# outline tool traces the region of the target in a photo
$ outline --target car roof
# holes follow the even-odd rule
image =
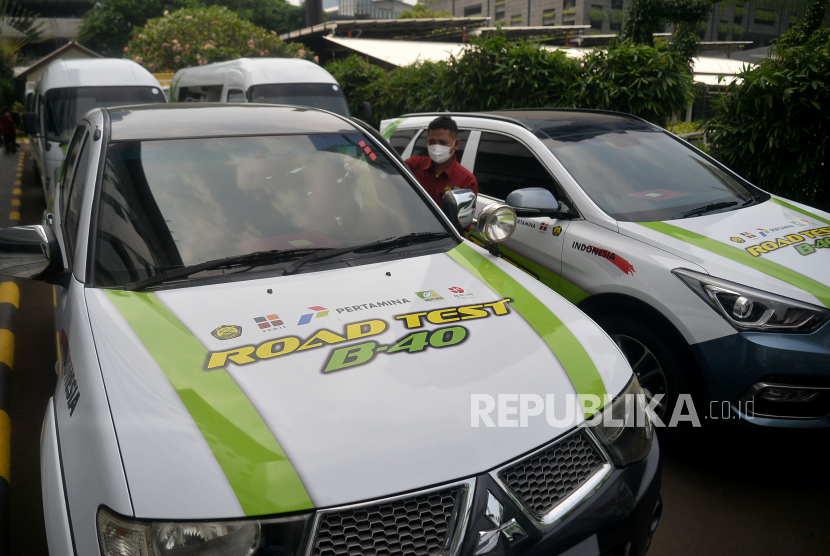
[[[319,109],[296,106],[274,105],[212,103],[172,103],[109,108],[105,109],[110,118],[110,140],[142,140],[208,137],[270,135],[313,133],[353,133],[359,130],[344,118]]]
[[[53,62],[48,66],[40,80],[39,87],[42,92],[56,88],[81,87],[119,86],[151,86],[160,87],[159,83],[149,71],[133,61],[121,59],[74,59],[66,60],[60,59]]]
[[[229,70],[237,70],[239,77],[246,81],[246,86],[262,84],[313,83],[338,84],[335,78],[327,71],[319,65],[304,59],[282,58],[260,58],[254,59],[243,58],[235,60],[179,69],[174,80],[178,86],[209,85],[220,84],[224,82],[224,74]]]
[[[540,132],[554,139],[594,132],[603,132],[619,130],[652,130],[656,127],[641,118],[629,114],[607,111],[580,109],[509,109],[485,112],[455,113],[451,112],[407,114],[403,117],[436,116],[444,115],[453,117],[480,118],[513,123],[535,132]]]

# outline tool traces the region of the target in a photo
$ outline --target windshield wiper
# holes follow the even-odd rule
[[[401,235],[374,242],[356,246],[337,249],[327,250],[321,253],[316,251],[295,261],[284,268],[283,275],[291,275],[308,262],[325,260],[333,258],[353,252],[366,251],[373,251],[383,249],[391,249],[421,243],[425,243],[445,239],[452,236],[445,232],[420,232]]]
[[[199,272],[231,266],[253,266],[260,263],[274,263],[311,253],[315,253],[322,249],[331,249],[329,248],[318,248],[314,249],[304,248],[297,249],[262,251],[207,261],[202,263],[186,266],[168,271],[163,271],[147,278],[126,284],[123,289],[130,291],[138,291],[172,280],[185,277]]]
[[[705,205],[682,212],[679,217],[682,218],[686,218],[692,216],[699,215],[716,210],[730,207],[739,204],[736,202],[722,202],[720,203],[713,203]]]

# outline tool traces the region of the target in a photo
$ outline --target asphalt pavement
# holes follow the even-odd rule
[[[830,453],[830,435],[822,431],[773,433],[743,429],[718,423],[692,431],[672,448],[663,450],[663,517],[649,552],[651,556],[746,555],[759,556],[789,554],[827,556],[830,552],[830,476],[827,472]],[[20,279],[20,304],[17,318],[11,406],[11,555],[47,556],[40,486],[39,443],[45,405],[56,388],[52,286]],[[36,183],[27,152],[22,181],[21,224],[39,224],[45,206],[40,188]],[[7,227],[17,157],[0,152],[0,227]]]

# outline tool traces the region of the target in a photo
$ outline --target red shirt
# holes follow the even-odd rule
[[[418,181],[430,196],[435,200],[439,207],[442,207],[444,193],[451,190],[462,189],[471,189],[477,196],[478,192],[477,181],[473,174],[461,165],[453,155],[452,161],[448,167],[436,177],[432,159],[428,156],[418,156],[409,158],[405,162]]]

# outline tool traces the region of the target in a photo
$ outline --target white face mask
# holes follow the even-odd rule
[[[447,161],[452,155],[451,151],[451,147],[444,146],[440,145],[428,145],[428,151],[429,155],[436,164],[440,164]]]

